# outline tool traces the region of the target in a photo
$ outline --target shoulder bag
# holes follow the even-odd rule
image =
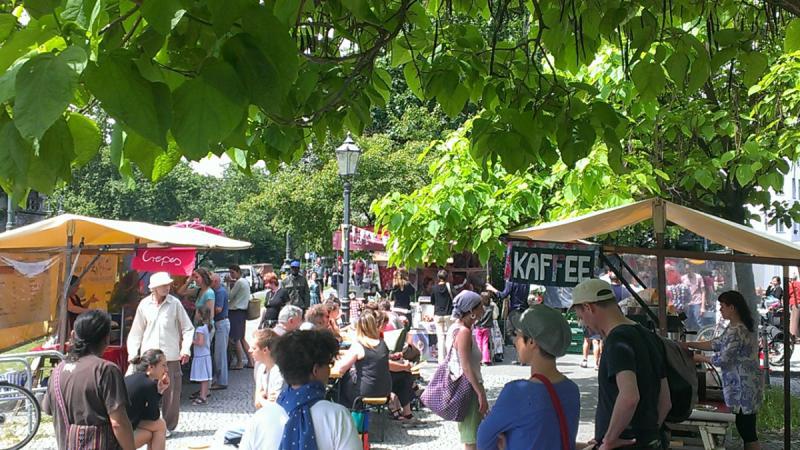
[[[551,381],[546,377],[540,374],[535,374],[531,376],[543,383],[549,394],[559,422],[562,445],[562,450],[570,450],[571,447],[569,435],[569,431],[564,411],[559,398]]]
[[[261,303],[255,296],[251,296],[251,297],[248,303],[247,312],[247,320],[253,320],[261,318]]]
[[[77,425],[69,423],[68,417],[61,389],[60,380],[64,365],[63,361],[58,367],[53,376],[53,381],[55,390],[55,394],[61,417],[65,427],[66,435],[64,439],[65,450],[111,450],[120,448],[112,431],[110,424],[102,425],[98,426],[94,425]]]
[[[463,373],[454,380],[449,369],[449,364],[455,344],[449,350],[444,361],[439,364],[430,382],[423,392],[421,399],[425,406],[439,416],[446,420],[460,422],[464,420],[467,414],[475,393],[469,381]]]

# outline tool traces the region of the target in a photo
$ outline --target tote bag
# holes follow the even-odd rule
[[[449,369],[449,363],[455,343],[449,350],[444,361],[438,365],[437,369],[421,397],[422,402],[434,413],[446,420],[460,422],[464,420],[474,396],[476,395],[470,383],[464,374],[454,378]]]

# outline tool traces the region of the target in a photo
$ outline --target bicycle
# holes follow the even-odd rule
[[[32,440],[38,431],[41,419],[41,408],[33,393],[21,386],[4,381],[0,381],[0,450],[16,450],[22,448]]]

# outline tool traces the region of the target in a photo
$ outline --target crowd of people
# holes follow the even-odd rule
[[[96,436],[106,448],[164,448],[166,440],[178,424],[183,374],[180,368],[191,360],[190,379],[200,387],[192,396],[194,406],[212,404],[212,391],[227,388],[229,371],[253,366],[255,415],[240,435],[240,448],[294,448],[357,449],[363,446],[350,413],[366,397],[386,398],[390,417],[404,425],[418,422],[410,406],[421,394],[413,369],[420,356],[408,339],[392,339],[412,327],[410,310],[414,292],[405,272],[398,270],[387,300],[358,304],[347,324],[341,323],[341,308],[337,298],[318,299],[295,263],[282,281],[273,272],[263,275],[267,290],[263,315],[249,347],[244,335],[249,288],[238,266],[230,266],[230,288],[217,275],[199,267],[180,287],[164,272],[150,276],[149,294],[138,303],[127,342],[130,366],[126,377],[117,366],[100,358],[109,341],[111,321],[107,313],[88,309],[75,316],[69,358],[55,369],[43,407],[53,417],[60,449],[79,436]],[[464,285],[452,286],[444,270],[432,290],[440,362],[454,378],[467,380],[471,393],[463,405],[465,413],[457,428],[464,449],[525,448],[581,448],[576,440],[581,404],[579,387],[558,369],[556,359],[566,353],[572,334],[561,310],[528,302],[528,286],[508,281],[502,292],[489,285],[479,291]],[[664,348],[655,334],[623,315],[613,283],[591,278],[572,290],[572,307],[586,328],[603,342],[603,355],[597,362],[598,384],[594,439],[585,445],[599,449],[622,448],[661,449],[667,446],[664,422],[671,407]],[[763,393],[758,370],[753,318],[741,294],[733,291],[719,295],[720,312],[730,323],[722,336],[711,341],[683,344],[685,348],[712,352],[710,356],[696,354],[695,361],[721,366],[725,402],[736,415],[736,425],[748,450],[760,448],[754,423]],[[491,364],[487,332],[501,310],[507,312],[506,332],[517,351],[519,363],[530,367],[530,379],[508,382],[491,409],[481,375],[482,365]],[[194,298],[191,315],[175,295]]]

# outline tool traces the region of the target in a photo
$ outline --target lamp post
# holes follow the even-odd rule
[[[345,324],[349,322],[350,303],[349,294],[350,257],[349,246],[350,220],[350,206],[351,178],[356,172],[357,165],[361,152],[360,148],[356,145],[349,132],[343,144],[336,149],[336,155],[338,166],[338,171],[343,183],[344,211],[342,229],[342,239],[344,244],[343,277],[343,281],[339,287],[339,296],[341,300],[342,319]]]

